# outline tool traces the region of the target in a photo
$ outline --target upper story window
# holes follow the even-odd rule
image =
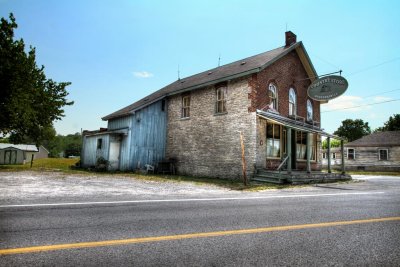
[[[297,99],[295,90],[292,88],[290,88],[289,93],[289,116],[295,116],[297,113]]]
[[[182,97],[182,108],[181,117],[184,118],[189,118],[190,116],[190,95],[187,95]]]
[[[226,105],[226,87],[224,86],[225,87],[220,87],[216,89],[216,113],[223,113],[227,112]]]
[[[312,103],[308,98],[307,103],[307,121],[313,121],[313,107]]]
[[[277,110],[278,106],[278,96],[277,89],[275,85],[271,83],[270,85],[269,83],[269,96],[271,100],[271,104],[273,109]]]

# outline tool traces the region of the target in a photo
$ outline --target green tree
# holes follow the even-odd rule
[[[395,114],[392,116],[390,116],[387,122],[385,122],[383,127],[380,127],[375,130],[376,132],[383,131],[400,131],[400,114]]]
[[[69,95],[65,88],[71,83],[65,82],[58,83],[45,77],[44,66],[38,67],[36,63],[35,48],[31,47],[27,53],[25,51],[25,45],[23,40],[14,40],[14,30],[18,27],[12,12],[9,17],[9,21],[1,17],[0,32],[0,83],[1,87],[0,98],[0,132],[3,136],[10,135],[15,143],[22,142],[24,139],[29,138],[38,145],[42,142],[47,131],[52,127],[53,121],[61,119],[64,115],[63,107],[67,105],[71,105],[74,103],[65,98]]]
[[[368,124],[368,122],[364,122],[363,120],[359,119],[354,120],[350,119],[345,119],[347,120],[342,121],[342,125],[333,133],[336,135],[347,139],[348,142],[351,142],[371,133],[371,130]]]
[[[331,148],[336,147],[340,147],[341,145],[341,141],[336,139],[331,139],[330,143],[331,147]],[[328,148],[327,139],[325,139],[324,141],[323,139],[322,145],[322,149],[326,149]]]

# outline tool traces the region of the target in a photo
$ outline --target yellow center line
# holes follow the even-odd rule
[[[249,234],[262,233],[278,231],[296,230],[303,229],[317,228],[338,226],[347,225],[394,221],[400,221],[400,217],[387,217],[385,218],[380,218],[357,220],[328,222],[322,223],[295,225],[279,226],[260,228],[245,229],[221,231],[198,233],[185,234],[164,236],[136,238],[116,240],[112,240],[89,242],[72,243],[51,245],[27,247],[16,248],[0,249],[0,255],[5,255],[25,253],[31,253],[49,251],[62,250],[67,249],[88,248],[110,246],[143,243],[165,241],[188,239],[212,237]]]

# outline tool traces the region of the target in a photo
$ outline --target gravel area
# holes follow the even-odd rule
[[[18,202],[29,203],[30,201],[37,202],[41,200],[64,200],[68,199],[73,200],[85,198],[106,200],[113,199],[135,199],[175,197],[183,196],[188,197],[196,195],[209,195],[216,196],[228,193],[233,194],[240,194],[240,192],[234,192],[230,190],[211,185],[201,185],[188,182],[173,182],[149,181],[121,175],[80,175],[51,172],[28,172],[0,172],[0,203],[16,203]]]

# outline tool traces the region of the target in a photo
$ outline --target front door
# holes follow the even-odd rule
[[[110,142],[109,161],[109,170],[113,171],[119,169],[119,165],[120,147],[120,142],[112,142],[114,141]]]

